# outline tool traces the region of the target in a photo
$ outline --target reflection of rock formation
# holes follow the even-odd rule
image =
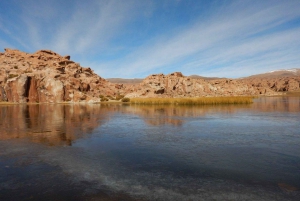
[[[184,122],[184,117],[188,118],[189,117],[196,117],[205,116],[214,113],[219,113],[234,114],[237,109],[242,108],[249,108],[251,105],[229,105],[223,106],[225,105],[213,106],[175,106],[171,105],[167,106],[160,106],[156,105],[150,106],[142,106],[137,105],[133,106],[122,108],[123,112],[130,113],[141,116],[144,121],[148,124],[154,126],[165,125],[169,124],[175,126],[182,126]]]
[[[1,127],[0,140],[16,138],[28,138],[33,141],[43,143],[50,145],[71,145],[73,140],[84,137],[87,133],[91,133],[96,128],[104,121],[108,118],[109,114],[104,110],[101,109],[101,105],[25,105],[0,106],[0,125]]]
[[[68,105],[0,105],[0,140],[19,138],[26,138],[36,142],[44,143],[50,145],[71,145],[74,140],[81,138],[90,133],[108,119],[112,113],[121,113],[137,115],[150,126],[159,126],[163,125],[182,126],[186,118],[194,117],[201,117],[219,114],[231,115],[237,112],[245,110],[252,112],[300,112],[300,97],[269,97],[265,98],[260,98],[251,105],[231,105],[209,106],[143,106],[136,105],[126,106],[120,104],[102,105],[92,104],[94,105],[82,105],[82,104]]]
[[[271,97],[261,98],[257,100],[258,101],[254,103],[252,107],[254,110],[264,112],[271,112],[275,111],[282,112],[300,112],[300,97],[293,97],[287,96],[284,96],[280,97]]]

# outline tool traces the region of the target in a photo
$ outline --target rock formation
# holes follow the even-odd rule
[[[31,54],[25,53],[17,50],[5,49],[5,53],[0,53],[0,101],[24,103],[28,102],[32,103],[41,102],[53,103],[58,102],[96,102],[100,101],[99,95],[109,95],[113,96],[119,93],[123,93],[123,86],[110,83],[96,74],[89,68],[80,67],[80,64],[70,60],[70,56],[62,56],[50,50],[41,50]]]
[[[285,77],[265,79],[261,78],[230,79],[200,79],[202,78],[195,79],[183,76],[179,71],[168,75],[158,74],[150,75],[139,84],[132,93],[125,95],[128,97],[191,97],[214,96],[229,96],[252,95],[276,95],[281,93],[279,92],[296,91],[300,89],[300,77]]]
[[[282,92],[296,91],[300,91],[300,69],[273,72],[241,79],[211,78],[206,78],[198,76],[187,77],[178,72],[167,75],[161,74],[150,75],[142,81],[136,80],[131,84],[129,79],[122,83],[117,83],[120,79],[114,79],[114,83],[108,81],[95,74],[91,68],[85,68],[80,66],[80,64],[70,60],[70,55],[62,56],[50,50],[40,50],[32,54],[25,53],[18,50],[6,49],[4,53],[0,52],[0,102],[33,103],[79,102],[101,102],[100,96],[115,97],[119,95],[126,95],[126,97],[190,97],[213,96],[265,95],[273,95],[282,94]]]
[[[267,78],[249,78],[241,79],[246,83],[254,87],[259,91],[259,94],[265,94],[269,95],[266,91],[266,90],[271,91],[269,90],[276,92],[286,92],[299,91],[300,87],[300,76],[297,76],[293,77],[287,77]]]

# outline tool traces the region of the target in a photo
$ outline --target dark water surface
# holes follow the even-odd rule
[[[168,106],[134,106],[113,104],[109,105],[0,105],[0,200],[170,200],[299,200],[300,194],[300,97],[270,97],[257,99],[253,105],[180,107]]]

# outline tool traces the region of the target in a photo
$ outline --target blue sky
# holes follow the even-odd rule
[[[99,0],[46,0],[11,0],[9,1],[0,1],[0,51],[7,47],[32,53],[40,49],[50,49],[62,55],[71,55],[71,59],[85,67],[91,67],[96,73],[105,78],[117,77],[128,78],[143,78],[151,74],[162,73],[168,74],[172,72],[179,71],[186,75],[198,74],[204,76],[213,76],[235,78],[280,69],[300,68],[300,0],[242,0],[238,1],[230,0]]]

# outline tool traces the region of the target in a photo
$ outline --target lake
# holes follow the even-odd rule
[[[197,106],[140,106],[116,104],[82,104],[66,105],[62,104],[34,105],[0,105],[0,200],[165,200],[266,200],[298,200],[300,195],[300,97],[267,97],[257,99],[249,105]]]

